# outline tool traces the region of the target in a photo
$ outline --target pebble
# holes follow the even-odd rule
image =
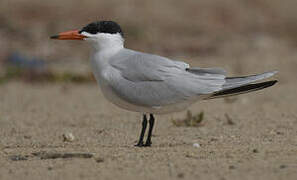
[[[63,136],[63,141],[66,142],[73,142],[75,139],[74,135],[71,133],[64,133]]]
[[[194,142],[193,147],[198,148],[200,148],[201,147],[199,143],[195,143]]]
[[[105,161],[104,160],[103,158],[97,158],[95,159],[97,163],[101,163]]]
[[[28,157],[27,156],[17,155],[13,155],[9,157],[11,159],[9,160],[15,161],[19,161],[28,160]]]
[[[236,169],[236,167],[232,165],[231,166],[230,164],[229,169]]]
[[[177,176],[179,178],[184,178],[184,173],[178,173]]]
[[[280,169],[283,169],[287,167],[286,165],[280,165]]]
[[[253,149],[253,153],[258,153],[259,151],[257,149]]]

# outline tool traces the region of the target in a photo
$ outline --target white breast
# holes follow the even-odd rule
[[[124,109],[132,111],[143,112],[144,109],[138,106],[136,106],[125,101],[118,96],[114,91],[110,85],[110,81],[119,79],[121,75],[120,76],[119,72],[109,65],[108,61],[103,53],[97,53],[92,56],[91,61],[91,66],[96,80],[99,85],[104,96],[112,103]]]
[[[110,82],[118,82],[122,80],[123,78],[120,72],[116,69],[110,65],[108,61],[111,54],[109,52],[99,51],[101,52],[94,53],[92,57],[91,58],[91,64],[93,71],[95,77],[101,89],[104,96],[112,103],[116,105],[121,108],[131,111],[145,113],[163,114],[166,113],[181,111],[183,110],[191,104],[197,100],[193,99],[189,101],[185,101],[180,103],[174,104],[167,106],[149,107],[132,104],[126,101],[119,96],[118,95],[113,89],[111,85],[112,83]]]
[[[110,82],[111,78],[121,78],[118,76],[121,76],[116,70],[109,66],[105,66],[105,70],[101,70],[101,68],[93,68],[94,75],[100,87],[103,94],[110,102],[119,107],[130,111],[145,113],[163,114],[173,112],[181,111],[183,110],[191,104],[195,102],[195,100],[176,104],[168,106],[150,107],[146,107],[132,104],[124,100],[117,95],[110,85]],[[98,67],[99,63],[95,61],[92,62],[92,67]]]

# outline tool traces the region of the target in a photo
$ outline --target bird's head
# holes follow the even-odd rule
[[[73,30],[60,33],[57,35],[51,36],[51,39],[66,40],[85,40],[91,42],[92,45],[97,49],[101,49],[105,47],[113,46],[117,46],[118,45],[123,46],[123,40],[124,42],[123,33],[120,26],[115,22],[111,21],[97,21],[99,22],[94,22],[87,25],[80,30]]]

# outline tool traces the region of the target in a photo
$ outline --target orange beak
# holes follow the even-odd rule
[[[78,30],[71,30],[73,31],[68,31],[60,33],[57,35],[52,36],[50,37],[51,39],[66,40],[83,40],[83,39],[88,37],[86,36],[85,36],[81,34],[80,34]]]

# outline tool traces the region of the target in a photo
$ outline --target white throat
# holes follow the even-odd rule
[[[111,52],[109,53],[115,52],[124,48],[124,40],[120,33],[113,34],[107,33],[99,33],[94,35],[90,34],[87,33],[88,38],[84,39],[89,42],[90,42],[91,45],[96,52],[107,52],[105,51]]]
[[[119,33],[115,34],[105,33],[91,34],[84,32],[83,33],[88,37],[84,39],[89,42],[93,48],[93,51],[91,57],[91,62],[93,70],[94,73],[97,80],[101,78],[98,77],[101,76],[101,72],[105,69],[105,67],[109,65],[108,60],[117,53],[124,48],[124,40],[122,36]]]

